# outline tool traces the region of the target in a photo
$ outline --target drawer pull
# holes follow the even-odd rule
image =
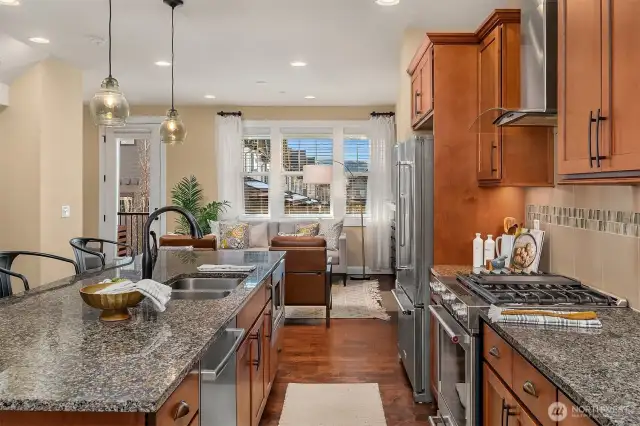
[[[174,420],[177,420],[184,417],[188,415],[190,411],[190,408],[187,402],[183,400],[181,400],[177,405],[174,416]]]
[[[525,381],[523,385],[523,391],[528,394],[536,398],[538,397],[538,395],[534,385],[531,381]]]
[[[500,355],[499,351],[497,347],[493,346],[489,351],[488,353],[492,356],[496,358],[500,358]]]

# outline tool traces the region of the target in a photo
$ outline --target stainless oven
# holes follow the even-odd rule
[[[443,305],[429,305],[430,313],[437,323],[436,353],[436,375],[437,387],[438,415],[429,419],[432,425],[441,426],[475,426],[479,409],[477,398],[478,392],[477,374],[476,369],[478,365],[476,357],[478,338],[467,331],[449,312]]]
[[[285,311],[284,301],[285,281],[285,260],[282,259],[272,274],[270,287],[272,304],[271,328],[273,336],[271,340],[273,343],[277,342],[277,334],[284,323]]]

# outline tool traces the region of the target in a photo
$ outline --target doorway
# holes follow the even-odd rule
[[[166,204],[165,148],[160,140],[159,127],[164,117],[132,117],[124,128],[106,128],[101,136],[100,163],[100,238],[129,244],[137,255],[142,252],[143,229],[149,213]],[[153,223],[151,228],[159,236],[166,234],[165,218],[161,217]],[[106,252],[107,260],[126,255],[126,250],[113,248],[112,252]]]

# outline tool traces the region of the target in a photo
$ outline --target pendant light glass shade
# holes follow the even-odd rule
[[[90,112],[95,124],[110,127],[119,127],[125,125],[130,113],[129,105],[124,95],[120,89],[118,81],[112,77],[112,39],[111,35],[112,21],[112,1],[109,0],[109,35],[108,39],[109,45],[109,54],[108,59],[109,69],[109,73],[108,77],[104,79],[101,85],[101,89],[95,94],[90,103]]]
[[[130,114],[130,110],[128,102],[121,91],[118,82],[115,78],[109,77],[103,80],[100,91],[95,94],[90,103],[90,112],[96,125],[102,125],[110,127],[120,127],[125,125]]]
[[[171,109],[167,111],[167,115],[160,128],[160,135],[162,142],[171,145],[179,145],[185,142],[187,134],[187,130],[176,109]]]

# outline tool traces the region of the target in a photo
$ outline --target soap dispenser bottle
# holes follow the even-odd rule
[[[495,257],[495,242],[492,238],[492,234],[488,234],[487,236],[487,240],[485,240],[484,245],[484,262],[490,261],[494,259]]]
[[[475,268],[484,266],[484,256],[483,252],[484,248],[484,242],[482,238],[480,233],[475,233],[476,238],[473,241],[473,267]]]

